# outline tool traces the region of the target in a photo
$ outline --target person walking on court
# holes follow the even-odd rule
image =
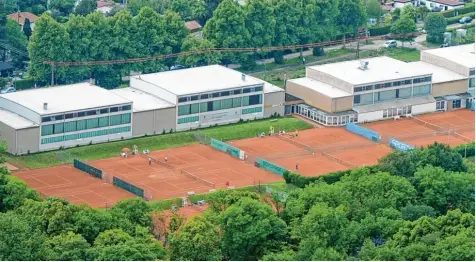
[[[152,161],[151,157],[149,155],[148,161],[149,165],[151,165],[151,161]]]
[[[229,181],[226,182],[226,187],[228,188],[230,185]]]
[[[168,159],[166,155],[164,159],[165,161],[167,164]]]
[[[296,171],[299,171],[299,164],[296,164]]]

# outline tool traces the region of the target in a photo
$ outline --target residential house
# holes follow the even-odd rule
[[[111,2],[101,1],[97,1],[97,8],[96,10],[101,12],[105,15],[106,15],[112,10],[115,5],[115,4]]]
[[[9,15],[7,17],[15,21],[22,27],[23,27],[26,18],[28,18],[30,22],[30,26],[32,30],[34,30],[35,22],[35,21],[39,19],[39,17],[29,12],[16,12]]]

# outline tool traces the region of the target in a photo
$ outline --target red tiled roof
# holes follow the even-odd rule
[[[394,8],[393,7],[392,5],[385,4],[387,5],[382,5],[382,9],[386,11],[390,11]]]
[[[102,1],[97,1],[97,8],[105,7],[106,6],[110,6],[114,5],[114,3]]]
[[[429,0],[430,2],[434,2],[440,4],[452,6],[464,5],[464,3],[453,0]]]
[[[185,22],[185,25],[189,30],[194,31],[192,30],[197,30],[203,27],[201,27],[201,26],[198,22],[194,20],[195,21],[191,21]]]
[[[29,12],[18,12],[7,15],[9,16],[7,17],[17,22],[21,25],[23,25],[26,17],[27,18],[30,20],[30,23],[34,23],[39,17]]]

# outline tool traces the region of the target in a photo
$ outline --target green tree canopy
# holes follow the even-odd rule
[[[28,39],[29,39],[32,33],[30,21],[28,17],[26,18],[25,19],[24,24],[22,29],[27,38]]]
[[[391,30],[390,30],[392,34],[398,35],[395,39],[400,41],[402,42],[402,46],[403,48],[405,42],[410,42],[414,41],[415,36],[411,36],[411,32],[412,33],[416,32],[416,25],[414,19],[412,19],[409,15],[405,14],[400,18],[392,25]]]
[[[75,8],[74,13],[78,15],[87,15],[95,11],[97,7],[97,3],[96,0],[81,0]]]
[[[366,0],[366,8],[365,8],[367,15],[368,18],[372,18],[376,19],[380,18],[381,15],[382,17],[383,12],[382,8],[378,0]]]
[[[221,54],[217,52],[208,52],[210,53],[197,54],[184,56],[177,58],[177,63],[189,67],[202,66],[215,64],[219,63],[221,58]],[[181,50],[183,52],[203,50],[214,48],[211,42],[206,39],[201,39],[193,35],[189,35],[185,40],[182,45]]]
[[[425,29],[427,33],[427,38],[425,39],[429,42],[434,43],[442,43],[444,38],[443,34],[446,30],[447,22],[445,18],[442,14],[438,13],[431,13],[426,16],[425,21]]]

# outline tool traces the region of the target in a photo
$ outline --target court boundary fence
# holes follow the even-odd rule
[[[400,141],[393,138],[390,138],[389,142],[389,146],[394,149],[403,152],[405,152],[409,150],[415,149],[416,148],[412,146]]]
[[[77,159],[74,159],[73,164],[74,167],[79,170],[90,175],[91,176],[102,180],[103,178],[103,174],[102,170],[99,169],[85,163]]]
[[[346,124],[346,130],[355,134],[359,135],[375,142],[378,142],[380,139],[380,137],[378,133],[370,129],[363,127],[351,122],[350,122]]]
[[[115,177],[113,177],[113,185],[123,189],[129,192],[142,198],[146,198],[144,196],[144,189],[129,183],[119,178]]]
[[[210,146],[218,150],[226,153],[232,156],[233,157],[243,160],[244,160],[244,158],[245,152],[237,148],[226,143],[213,138],[211,138],[210,142]]]
[[[266,160],[262,158],[258,158],[255,164],[256,167],[261,168],[276,174],[282,177],[283,176],[285,172],[289,172],[289,170],[271,162]]]

